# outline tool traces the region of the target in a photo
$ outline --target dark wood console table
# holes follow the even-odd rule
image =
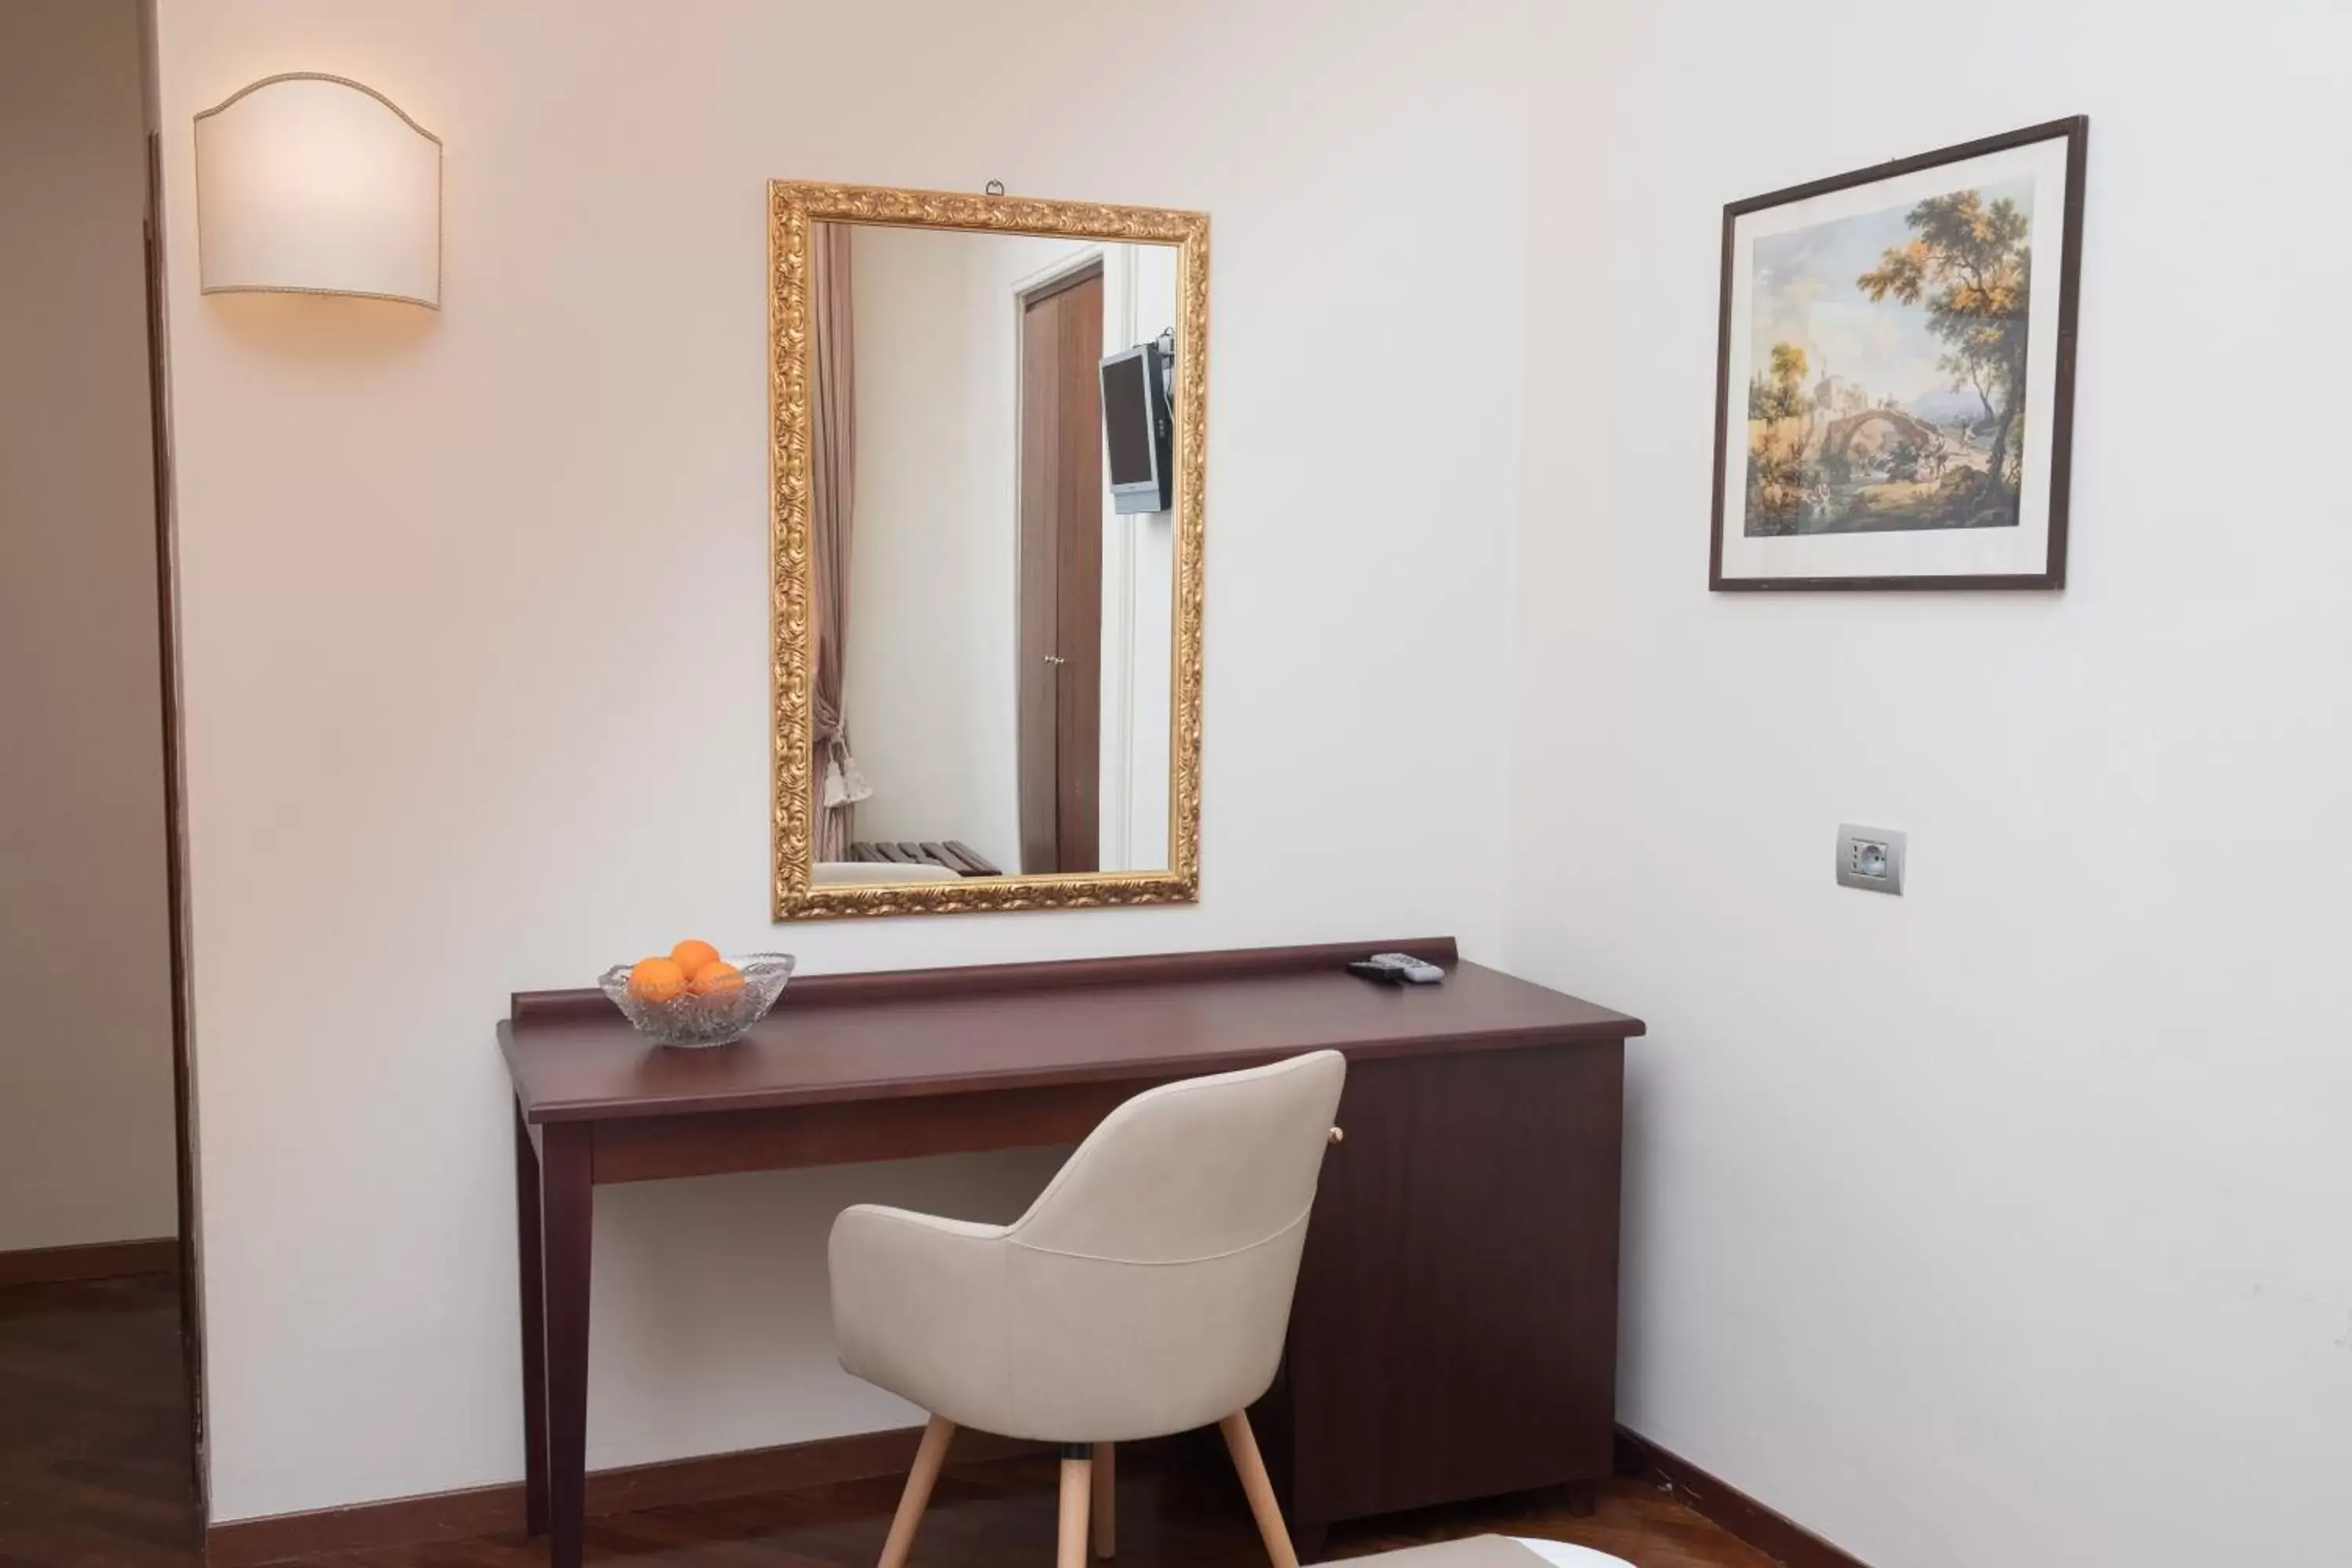
[[[583,1549],[592,1196],[594,1184],[1078,1142],[1114,1105],[1151,1084],[1335,1047],[1351,1059],[1339,1117],[1346,1139],[1328,1155],[1305,1251],[1283,1371],[1254,1417],[1295,1532],[1312,1549],[1332,1521],[1452,1500],[1606,1477],[1612,1458],[1623,1041],[1644,1031],[1641,1021],[1468,963],[1443,939],[803,978],[747,1041],[705,1052],[650,1048],[594,990],[517,994],[498,1037],[515,1087],[529,1530],[549,1534],[555,1568],[577,1568]],[[1382,987],[1344,973],[1344,960],[1397,947],[1444,964],[1450,975],[1436,987]]]

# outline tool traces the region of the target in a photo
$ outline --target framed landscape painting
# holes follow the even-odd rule
[[[1725,208],[1710,583],[1714,590],[2063,587],[2086,121],[2079,116],[1738,202]]]

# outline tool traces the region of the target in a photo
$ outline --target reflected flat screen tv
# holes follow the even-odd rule
[[[1172,504],[1172,424],[1167,397],[1165,360],[1159,343],[1153,341],[1102,358],[1099,368],[1107,479],[1117,513],[1148,513],[1168,510]]]

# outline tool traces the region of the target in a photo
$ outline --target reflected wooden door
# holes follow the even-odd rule
[[[1102,480],[1098,369],[1102,340],[1103,283],[1099,261],[1024,297],[1021,338],[1020,516],[1018,753],[1023,872],[1087,872],[1098,868]]]

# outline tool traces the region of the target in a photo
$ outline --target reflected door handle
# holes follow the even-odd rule
[[[1050,666],[1059,667],[1066,663],[1063,657],[1049,655],[1045,656],[1045,662]]]

